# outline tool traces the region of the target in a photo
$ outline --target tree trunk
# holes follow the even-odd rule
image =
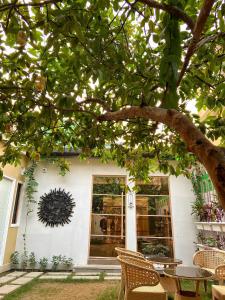
[[[120,121],[126,121],[127,119],[142,118],[162,123],[166,125],[180,135],[180,136],[186,144],[188,150],[192,152],[203,165],[207,171],[213,183],[221,205],[225,210],[225,151],[221,148],[216,146],[209,141],[204,135],[192,122],[187,116],[175,110],[152,107],[135,107],[125,108],[119,111],[106,113],[98,118],[99,121],[105,121],[109,120]]]

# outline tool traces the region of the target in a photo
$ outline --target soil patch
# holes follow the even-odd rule
[[[75,283],[60,283],[56,282],[52,283],[38,283],[28,292],[22,295],[17,298],[19,300],[95,300],[99,294],[108,288],[114,287],[118,285],[114,282],[109,282],[103,281],[105,282]]]

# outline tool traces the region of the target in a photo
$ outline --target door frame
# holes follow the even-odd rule
[[[118,177],[123,177],[125,180],[125,184],[127,185],[128,178],[127,174],[93,174],[92,176],[91,197],[90,201],[91,201],[90,207],[90,211],[89,228],[89,241],[88,246],[89,244],[88,251],[88,258],[94,258],[96,257],[102,259],[113,259],[116,257],[108,257],[94,256],[90,256],[91,240],[91,231],[92,215],[93,197],[93,191],[94,177],[111,177],[109,178]],[[124,210],[125,222],[125,229],[124,233],[125,239],[125,249],[127,245],[127,225],[126,227],[127,221],[127,193],[124,194],[125,208]]]
[[[15,190],[16,184],[16,179],[3,175],[3,179],[10,180],[12,183],[9,195],[9,199],[6,211],[6,216],[5,223],[3,226],[3,231],[2,246],[2,250],[0,253],[0,266],[2,266],[4,262],[5,251],[7,239],[9,226],[10,226],[11,214],[14,197]]]

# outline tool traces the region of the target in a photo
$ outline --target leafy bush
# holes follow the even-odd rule
[[[48,259],[45,257],[44,257],[39,260],[40,270],[44,271],[45,270],[46,270],[48,263]]]
[[[28,266],[28,255],[26,251],[25,250],[21,256],[21,265],[22,269],[26,269]]]
[[[63,256],[61,260],[62,264],[62,266],[66,269],[71,269],[73,264],[73,259],[69,257],[68,259],[66,256]]]
[[[142,249],[143,253],[146,254],[160,256],[168,256],[169,254],[169,247],[166,246],[162,244],[149,244],[145,245]]]
[[[29,267],[32,269],[34,269],[36,265],[36,260],[34,252],[31,252],[29,256]]]
[[[16,251],[11,254],[10,259],[11,267],[14,269],[18,268],[19,262],[19,253],[20,252]]]
[[[55,254],[52,258],[52,262],[51,260],[52,265],[52,269],[53,271],[57,270],[58,267],[62,261],[62,256],[61,255],[57,256]]]

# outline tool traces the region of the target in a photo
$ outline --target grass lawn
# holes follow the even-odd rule
[[[36,279],[14,292],[7,296],[5,296],[3,300],[117,300],[117,296],[119,288],[119,282],[112,282],[97,280],[99,281],[75,280],[69,278],[65,280],[40,280]],[[204,291],[203,284],[201,284],[201,292],[202,300],[211,300],[211,282],[208,285],[208,291],[206,294]],[[188,290],[193,290],[194,287],[192,282],[188,281],[182,281],[182,287]],[[173,296],[169,294],[169,299],[172,300]]]

